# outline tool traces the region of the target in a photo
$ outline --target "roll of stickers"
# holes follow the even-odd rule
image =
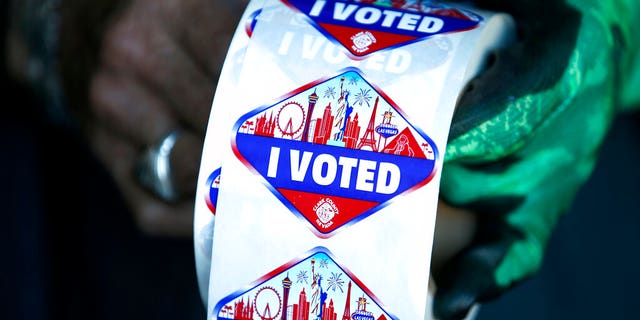
[[[510,41],[513,35],[513,21],[508,15],[430,1],[254,0],[250,2],[233,39],[214,98],[205,141],[195,203],[194,240],[198,281],[209,319],[431,319],[429,276],[441,169],[452,115],[458,98],[468,80],[481,71],[488,52]]]

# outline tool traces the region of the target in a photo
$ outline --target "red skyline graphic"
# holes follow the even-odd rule
[[[298,296],[297,303],[287,306],[281,314],[280,320],[337,320],[337,313],[335,308],[333,299],[324,302],[322,306],[322,312],[320,317],[310,317],[314,314],[309,310],[311,303],[307,297],[304,287]],[[388,319],[383,313],[376,318],[373,312],[367,310],[368,301],[366,297],[360,297],[356,300],[350,302],[350,297],[352,282],[349,280],[347,297],[341,320],[347,320],[360,319],[365,320],[369,319],[374,320],[384,320]],[[223,319],[244,320],[268,319],[263,315],[258,315],[255,304],[250,297],[244,297],[239,301],[234,303],[233,306],[229,305],[223,307],[220,313]],[[350,303],[356,303],[357,308],[352,314],[350,311]],[[283,288],[283,292],[286,292],[286,288]],[[275,319],[279,317],[273,317],[269,319]],[[270,306],[265,307],[270,309]]]
[[[218,312],[216,319],[235,320],[379,320],[391,319],[351,278],[342,280],[343,271],[324,253],[316,253],[313,257],[307,258],[305,263],[295,265],[222,306]],[[298,276],[298,280],[294,282],[289,277],[289,272],[305,273],[310,271],[309,278]],[[281,291],[274,288],[277,283],[282,285]]]

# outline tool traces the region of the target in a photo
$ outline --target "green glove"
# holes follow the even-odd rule
[[[434,312],[439,319],[461,319],[474,303],[492,299],[514,285],[536,273],[543,258],[547,242],[560,216],[569,208],[576,193],[589,177],[596,163],[599,148],[617,111],[640,102],[640,62],[638,58],[640,26],[640,2],[633,0],[598,0],[538,1],[476,1],[478,7],[510,13],[518,24],[519,42],[495,54],[486,72],[473,81],[461,99],[454,117],[442,173],[441,198],[451,205],[468,209],[477,214],[478,228],[471,245],[448,262],[442,270],[433,270],[438,288],[435,296]]]

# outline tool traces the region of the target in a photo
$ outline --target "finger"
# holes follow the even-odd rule
[[[96,122],[100,123],[122,138],[132,142],[142,154],[144,148],[157,146],[167,134],[177,129],[180,133],[173,148],[170,160],[172,179],[179,194],[185,197],[194,194],[203,141],[200,135],[188,129],[181,128],[163,102],[137,82],[126,76],[119,76],[112,72],[102,71],[97,73],[92,82],[90,95]]]
[[[434,313],[439,320],[455,319],[463,319],[475,303],[492,299],[515,284],[516,282],[502,285],[496,277],[496,272],[504,260],[507,253],[515,243],[522,242],[525,238],[524,234],[505,222],[507,214],[522,204],[521,199],[509,197],[495,197],[481,200],[465,205],[465,212],[473,212],[475,216],[476,227],[469,245],[451,258],[443,263],[441,267],[433,270],[433,274],[437,287],[434,299]]]
[[[437,272],[442,268],[444,263],[449,260],[463,249],[469,245],[475,232],[476,224],[476,217],[471,211],[451,206],[443,201],[438,201],[438,206],[431,264],[432,272]]]
[[[483,248],[479,248],[474,251],[469,250],[465,256],[447,265],[443,270],[446,275],[440,274],[436,280],[436,292],[434,298],[433,309],[433,313],[436,318],[440,320],[453,320],[464,319],[472,308],[481,298],[488,291],[492,292],[496,288],[491,271],[491,267],[485,259],[487,252],[495,252],[499,249]],[[480,254],[483,257],[475,257]]]
[[[464,319],[472,307],[477,303],[491,300],[509,288],[499,285],[495,277],[495,272],[513,243],[522,238],[516,231],[506,226],[494,226],[489,228],[485,226],[479,226],[479,230],[492,230],[486,234],[488,238],[481,236],[474,239],[472,246],[457,255],[438,270],[434,270],[434,277],[436,284],[436,292],[434,298],[433,311],[436,318],[441,320]]]
[[[132,175],[133,166],[138,154],[135,148],[117,136],[100,126],[95,126],[91,131],[90,136],[94,150],[112,176],[122,195],[129,206],[137,224],[145,233],[158,236],[175,236],[188,237],[192,235],[193,201],[186,201],[171,205],[158,201],[155,197],[144,190],[136,183]]]
[[[136,2],[130,9],[126,11],[123,17],[105,33],[102,54],[102,60],[104,64],[122,74],[128,74],[148,85],[152,92],[168,101],[168,106],[174,111],[175,115],[196,131],[204,133],[208,118],[213,91],[214,82],[213,78],[197,66],[193,59],[176,43],[162,27],[163,21],[159,20],[164,17],[153,10],[147,10],[150,5],[144,1],[145,6]],[[141,16],[150,18],[141,20]]]
[[[93,112],[94,120],[109,128],[115,133],[128,140],[134,142],[137,147],[146,147],[158,143],[161,138],[179,126],[166,102],[130,76],[107,70],[103,68],[97,72],[91,81],[89,95],[91,107]]]
[[[202,152],[203,140],[201,136],[197,135],[190,131],[184,131],[179,135],[170,157],[170,165],[172,169],[172,180],[178,193],[185,199],[194,200],[190,197],[195,195],[198,174]]]
[[[219,0],[211,1],[188,1],[180,0],[180,9],[182,13],[180,18],[170,21],[166,29],[173,35],[173,39],[180,44],[202,69],[216,81],[218,77],[232,37],[245,5],[243,1],[223,1]]]

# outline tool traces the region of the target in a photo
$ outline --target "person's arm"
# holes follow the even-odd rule
[[[441,198],[451,205],[469,210],[476,214],[478,224],[475,236],[470,245],[435,272],[438,289],[435,299],[435,313],[441,319],[460,319],[474,303],[490,300],[537,272],[545,253],[547,242],[559,218],[571,205],[576,193],[589,177],[596,163],[600,146],[616,113],[639,102],[638,35],[640,31],[640,3],[631,0],[577,1],[516,1],[507,3],[478,0],[477,5],[512,14],[518,25],[519,42],[496,53],[489,69],[476,79],[462,98],[455,114],[445,158],[441,188]]]
[[[13,76],[29,84],[47,107],[51,119],[77,130],[112,176],[140,228],[150,234],[161,235],[188,236],[192,234],[193,212],[193,197],[205,128],[219,71],[245,1],[162,0],[92,1],[66,0],[17,0],[11,2],[11,26],[7,51]],[[136,164],[144,155],[146,149],[157,144],[165,135],[175,130],[181,133],[174,147],[171,159],[172,177],[176,184],[179,197],[170,201],[163,200],[140,184],[135,174]]]

